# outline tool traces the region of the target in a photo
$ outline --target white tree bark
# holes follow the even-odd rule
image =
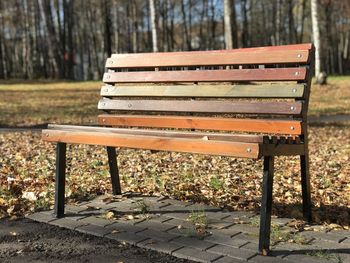
[[[231,18],[232,9],[230,0],[224,0],[224,22],[225,40],[225,48],[228,49],[232,49],[233,47],[232,35]],[[234,6],[233,8],[235,8]]]
[[[312,22],[313,40],[315,47],[316,51],[315,56],[315,72],[316,82],[320,84],[321,72],[321,54],[320,32],[318,18],[318,0],[311,0],[311,10]]]
[[[155,7],[155,0],[149,0],[150,12],[151,25],[152,33],[152,38],[153,52],[158,52],[157,32],[156,14]]]

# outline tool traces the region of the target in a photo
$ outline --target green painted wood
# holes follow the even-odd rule
[[[234,97],[241,98],[245,97],[256,98],[299,98],[303,96],[305,84],[257,84],[255,85],[158,85],[122,86],[103,86],[101,89],[101,96],[110,97],[117,96],[128,96],[133,97],[137,96],[154,97]]]

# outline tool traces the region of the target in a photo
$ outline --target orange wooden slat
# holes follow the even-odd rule
[[[104,74],[103,81],[107,83],[148,83],[171,82],[209,82],[232,81],[296,81],[305,80],[307,75],[307,68],[268,68],[266,69],[246,69],[224,70],[195,70],[179,71],[181,70],[173,71],[152,71],[130,72],[109,72]]]
[[[267,120],[255,119],[244,119],[222,118],[216,118],[184,116],[158,116],[136,115],[109,115],[105,114],[98,116],[98,121],[100,125],[117,126],[153,127],[158,128],[178,128],[189,129],[212,130],[232,131],[253,132],[277,134],[281,134],[300,135],[302,131],[301,128],[301,122],[293,120],[275,120],[271,119]]]
[[[185,66],[204,66],[227,65],[266,64],[284,64],[293,63],[304,64],[309,62],[311,45],[308,44],[299,46],[297,45],[288,47],[284,46],[276,47],[247,48],[241,49],[224,50],[216,51],[203,51],[181,52],[166,52],[148,53],[126,54],[115,54],[106,61],[106,67],[111,69],[116,68],[158,67]]]
[[[116,147],[125,147],[139,149],[159,150],[166,151],[185,152],[203,154],[231,156],[246,158],[259,158],[259,143],[253,143],[230,142],[218,141],[212,141],[200,139],[170,138],[151,136],[136,135],[114,134],[98,132],[77,132],[69,131],[51,130],[43,130],[42,136],[43,140],[53,142],[78,143]]]

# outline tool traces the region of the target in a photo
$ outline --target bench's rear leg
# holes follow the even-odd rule
[[[274,156],[265,156],[264,159],[263,182],[262,187],[262,198],[260,218],[260,223],[259,246],[259,250],[263,255],[267,255],[269,251],[270,243],[271,218],[272,204],[273,177],[274,173]]]
[[[65,188],[66,166],[66,143],[57,143],[56,154],[56,164],[55,197],[55,207],[54,212],[57,218],[62,217],[64,216],[65,194]]]
[[[303,215],[305,220],[311,222],[312,220],[312,215],[311,206],[312,206],[311,199],[311,189],[310,185],[309,166],[309,158],[308,153],[306,150],[306,154],[300,156],[301,174],[302,193],[303,205]]]
[[[112,189],[113,195],[119,195],[121,194],[121,190],[119,174],[117,161],[116,150],[114,147],[107,147],[108,158],[110,175],[111,177]]]

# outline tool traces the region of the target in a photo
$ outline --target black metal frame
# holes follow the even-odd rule
[[[66,143],[58,142],[56,148],[56,165],[55,188],[55,198],[54,213],[58,219],[64,216],[65,196],[65,190],[66,168]],[[121,189],[117,162],[117,158],[116,149],[113,147],[107,147],[108,160],[112,186],[113,195],[121,194]]]
[[[267,255],[269,251],[270,243],[271,218],[272,205],[273,201],[272,196],[273,185],[274,167],[274,156],[264,156],[263,180],[262,187],[262,199],[260,217],[260,222],[259,245],[259,250],[263,255]]]

